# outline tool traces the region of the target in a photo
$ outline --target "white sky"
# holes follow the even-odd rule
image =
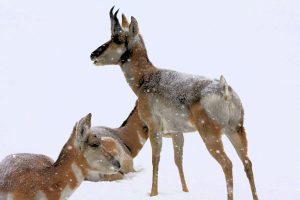
[[[119,126],[128,115],[133,107],[136,98],[128,86],[118,65],[96,68],[88,58],[91,52],[110,38],[109,9],[114,5],[126,14],[129,19],[132,14],[138,20],[148,51],[150,59],[156,66],[216,78],[223,74],[228,82],[241,97],[245,110],[245,124],[248,134],[250,156],[253,162],[258,193],[262,199],[299,199],[300,191],[299,121],[300,107],[300,0],[256,0],[248,1],[228,0],[198,1],[194,0],[176,1],[167,0],[137,1],[77,1],[72,0],[60,1],[56,0],[48,1],[28,0],[24,1],[8,0],[0,0],[0,160],[8,154],[22,152],[43,153],[55,159],[69,135],[75,122],[89,112],[93,112],[93,125]],[[161,196],[153,199],[191,199],[203,197],[210,199],[225,199],[225,181],[219,166],[207,153],[202,142],[197,134],[187,134],[184,157],[188,185],[191,191],[188,195],[180,192],[178,173],[174,167],[171,143],[167,139],[163,148],[160,178],[160,186]],[[122,197],[129,199],[146,199],[151,183],[151,159],[149,142],[136,160],[136,164],[142,171],[131,179],[116,183],[86,183],[70,199],[96,199],[92,195],[108,195],[110,191],[117,191],[108,199],[118,199]],[[239,160],[229,143],[224,141],[234,165],[235,193],[236,199],[250,199],[249,185]],[[132,188],[131,192],[122,191],[128,184]],[[215,194],[215,189],[222,194]]]

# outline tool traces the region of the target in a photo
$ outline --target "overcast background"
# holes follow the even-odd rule
[[[129,17],[134,15],[139,23],[140,29],[145,41],[150,59],[156,66],[216,78],[223,74],[228,82],[241,97],[245,110],[245,126],[248,134],[249,146],[249,154],[252,161],[259,198],[265,200],[297,200],[300,195],[300,149],[299,145],[300,83],[300,2],[296,0],[254,0],[250,1],[228,0],[197,1],[193,0],[178,1],[166,0],[138,1],[64,0],[41,1],[35,0],[0,0],[0,161],[8,154],[22,152],[43,153],[56,159],[63,145],[67,140],[76,121],[89,112],[93,113],[92,125],[101,125],[117,127],[123,122],[133,108],[136,98],[126,82],[118,66],[95,67],[89,58],[91,52],[110,38],[109,9],[114,5]],[[202,141],[197,133],[185,134],[184,163],[186,178],[190,190],[188,194],[181,192],[180,180],[173,159],[173,151],[170,139],[164,139],[159,178],[159,196],[150,199],[174,200],[204,199],[215,200],[226,199],[226,190],[224,176],[221,168],[206,150]],[[126,180],[110,183],[83,183],[70,200],[125,199],[134,200],[148,199],[151,183],[151,153],[149,141],[134,162],[139,172],[127,176]],[[229,142],[225,139],[225,148],[234,165],[234,195],[237,200],[251,199],[250,187],[241,163]]]

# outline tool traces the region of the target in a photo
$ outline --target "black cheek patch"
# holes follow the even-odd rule
[[[127,62],[131,57],[132,55],[132,51],[128,49],[122,54],[122,55],[120,59],[121,63],[123,64]]]

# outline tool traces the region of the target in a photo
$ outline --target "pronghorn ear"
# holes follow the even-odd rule
[[[85,141],[88,135],[88,130],[91,126],[91,116],[92,116],[90,112],[89,114],[82,118],[80,120],[77,124],[76,127],[76,139],[80,142],[81,142]]]
[[[127,19],[125,15],[123,13],[122,16],[122,26],[123,28],[128,30],[129,28],[129,24]]]
[[[136,19],[133,17],[131,17],[131,22],[129,26],[129,33],[131,37],[136,37],[134,36],[138,35],[139,31],[138,23]]]

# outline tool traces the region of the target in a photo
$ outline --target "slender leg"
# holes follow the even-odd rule
[[[159,167],[160,155],[162,144],[162,135],[158,133],[155,133],[151,132],[151,128],[149,128],[150,139],[152,150],[152,164],[153,168],[152,183],[152,187],[151,191],[150,196],[156,196],[158,193],[158,173]]]
[[[103,181],[114,181],[123,179],[125,177],[121,174],[113,174],[109,175],[105,174],[101,174],[100,176],[100,180]]]
[[[233,183],[232,168],[232,164],[230,160],[224,151],[223,144],[221,138],[221,132],[220,127],[216,124],[214,120],[209,118],[205,110],[201,104],[195,104],[190,107],[191,115],[190,119],[191,123],[195,126],[203,140],[209,152],[221,166],[223,170],[225,176],[227,188],[227,200],[233,200]]]
[[[208,127],[202,128],[200,124],[200,126],[196,126],[209,152],[221,166],[225,175],[226,182],[227,186],[227,194],[228,200],[233,200],[233,183],[232,168],[232,164],[230,160],[224,151],[223,144],[221,139],[221,135],[220,131],[215,130]]]
[[[155,118],[150,110],[148,100],[146,96],[140,95],[138,101],[138,109],[140,118],[144,121],[148,128],[149,137],[152,150],[152,164],[153,168],[152,173],[152,186],[150,196],[156,196],[158,193],[158,173],[159,167],[160,155],[162,144],[162,136],[158,131],[157,124],[159,124],[159,120]]]
[[[182,162],[183,158],[183,154],[184,138],[182,133],[177,133],[179,134],[172,134],[172,138],[174,151],[174,157],[175,163],[178,169],[181,181],[182,186],[182,190],[185,192],[187,192],[189,191],[187,186],[186,183],[184,174],[183,169]]]
[[[242,162],[251,187],[252,195],[254,200],[258,200],[258,196],[257,195],[256,190],[253,173],[252,168],[252,163],[249,158],[248,155],[248,148],[246,134],[244,128],[242,128],[239,132],[237,131],[233,131],[229,133],[226,134],[229,139],[233,145]]]

